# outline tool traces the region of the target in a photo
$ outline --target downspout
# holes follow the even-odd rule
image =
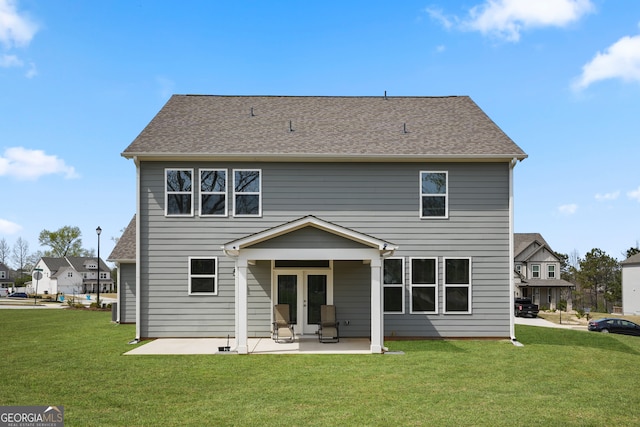
[[[517,340],[515,334],[515,320],[513,307],[515,302],[514,297],[515,290],[514,275],[515,268],[514,253],[514,194],[513,171],[514,168],[517,163],[517,159],[513,158],[510,162],[509,167],[509,310],[508,310],[510,322],[510,334],[511,340],[514,345],[521,345]]]
[[[141,267],[140,263],[141,261],[141,241],[140,236],[141,232],[140,197],[140,164],[138,158],[134,157],[133,159],[136,166],[136,256],[136,316],[136,336],[132,343],[139,342],[141,338],[141,290],[141,273],[140,275]]]

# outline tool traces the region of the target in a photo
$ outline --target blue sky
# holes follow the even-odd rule
[[[37,237],[42,229],[55,230],[66,225],[81,227],[84,248],[97,249],[96,226],[102,226],[101,254],[106,258],[135,211],[135,165],[119,155],[173,94],[272,95],[313,95],[412,96],[468,95],[530,156],[515,168],[515,232],[540,232],[556,252],[582,255],[596,247],[616,258],[640,241],[640,3],[636,0],[430,0],[322,2],[94,0],[0,0],[0,235],[11,247],[20,236],[29,243],[30,253],[41,249]]]

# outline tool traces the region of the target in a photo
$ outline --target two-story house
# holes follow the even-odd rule
[[[12,287],[14,286],[14,282],[12,278],[12,270],[4,263],[0,262],[0,288],[7,289],[3,294],[7,294]]]
[[[175,95],[121,154],[134,161],[137,171],[136,252],[135,269],[136,338],[177,337],[235,337],[235,351],[247,354],[247,337],[270,337],[275,304],[289,303],[296,334],[315,334],[321,304],[336,305],[342,337],[370,337],[372,354],[383,352],[385,337],[472,338],[513,338],[513,168],[527,156],[469,97],[318,97]]]
[[[515,297],[531,298],[533,303],[538,305],[541,310],[549,309],[553,310],[558,309],[561,301],[566,301],[566,311],[572,311],[572,290],[575,286],[571,283],[560,278],[561,266],[560,259],[539,233],[514,233],[514,242]]]
[[[31,285],[35,293],[42,294],[65,294],[96,293],[98,284],[98,259],[95,257],[64,257],[60,258],[50,257],[42,257],[36,264],[33,271],[40,271],[43,277],[37,280],[34,278]],[[114,288],[114,284],[111,275],[111,270],[104,261],[100,259],[100,278],[99,282],[100,286],[100,292],[113,292]]]
[[[629,315],[640,315],[640,253],[631,256],[621,262],[622,278],[622,309],[624,314]]]

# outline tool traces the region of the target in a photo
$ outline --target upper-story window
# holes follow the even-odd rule
[[[520,276],[522,273],[522,265],[520,264],[516,264],[515,266],[515,270]]]
[[[234,208],[233,211],[233,216],[261,216],[261,170],[256,170],[234,169],[233,174]]]
[[[0,271],[0,279],[5,279],[6,277],[6,272],[4,271]]]
[[[444,312],[456,314],[471,313],[471,258],[444,258]]]
[[[448,218],[448,172],[420,171],[421,181],[421,197],[420,214],[421,218]]]
[[[555,268],[555,264],[551,264],[547,265],[547,276],[549,279],[553,279],[556,278]]]
[[[404,313],[404,258],[388,258],[384,260],[383,277],[383,312],[386,313],[400,314]]]
[[[410,262],[410,273],[411,313],[437,313],[437,302],[438,298],[437,287],[437,258],[412,258]]]
[[[227,216],[227,173],[226,169],[200,169],[200,216]]]
[[[108,279],[109,277],[109,273],[107,272],[100,272],[100,279]]]
[[[73,277],[73,273],[74,272],[70,271],[67,273],[67,277],[69,278],[72,278]]]
[[[536,264],[533,264],[531,267],[531,278],[540,278],[540,265]]]
[[[193,216],[193,169],[165,169],[165,190],[166,194],[165,213],[168,216]]]

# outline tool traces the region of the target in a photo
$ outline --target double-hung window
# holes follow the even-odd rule
[[[556,278],[555,273],[555,265],[553,264],[549,264],[547,267],[547,277],[550,279],[554,279]]]
[[[420,171],[420,178],[421,197],[420,204],[420,218],[448,218],[448,172],[444,172]]]
[[[233,172],[233,188],[234,200],[233,215],[238,217],[245,216],[261,216],[261,170],[255,170],[235,169]]]
[[[455,314],[466,314],[471,313],[471,258],[444,258],[444,313]]]
[[[165,169],[165,192],[166,196],[165,205],[165,215],[170,216],[193,216],[193,169]]]
[[[391,314],[400,314],[404,313],[404,258],[388,258],[384,260],[383,277],[383,312]]]
[[[188,293],[192,295],[196,294],[201,295],[205,294],[210,295],[217,295],[217,257],[189,257],[189,267],[188,281],[189,285]]]
[[[531,266],[531,278],[540,278],[540,266],[539,264],[535,264]]]
[[[227,173],[226,169],[200,169],[200,216],[227,216]]]
[[[437,285],[437,258],[412,258],[410,261],[410,273],[411,313],[437,313],[437,304],[438,300]]]

